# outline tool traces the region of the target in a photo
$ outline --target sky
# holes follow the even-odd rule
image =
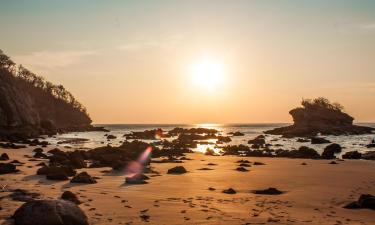
[[[354,117],[356,122],[375,122],[375,1],[349,0],[314,1],[298,0],[267,0],[229,1],[223,0],[157,1],[132,1],[68,0],[62,1],[21,0],[17,1],[0,1],[0,48],[15,61],[56,84],[62,84],[86,107],[94,123],[241,123],[292,122],[289,110],[299,105],[302,99],[323,96],[344,105],[345,111]]]

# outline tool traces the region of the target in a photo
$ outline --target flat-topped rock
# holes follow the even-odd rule
[[[281,135],[285,137],[308,137],[315,136],[319,133],[323,135],[355,135],[372,133],[375,129],[370,127],[353,125],[354,118],[343,111],[343,107],[337,103],[332,103],[326,99],[321,97],[313,100],[302,100],[302,107],[297,107],[289,112],[293,118],[294,124],[289,126],[274,129],[264,132],[268,134]]]

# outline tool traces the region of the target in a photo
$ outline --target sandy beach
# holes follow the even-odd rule
[[[102,172],[112,168],[87,168],[77,171],[86,171],[91,175],[98,178],[96,184],[72,184],[67,181],[56,181],[46,180],[44,176],[35,175],[38,168],[37,164],[46,160],[30,161],[25,155],[32,156],[33,146],[17,150],[1,149],[1,152],[8,153],[10,160],[17,160],[26,164],[19,166],[20,172],[13,174],[5,174],[0,177],[0,183],[4,188],[0,194],[1,198],[0,203],[1,207],[0,214],[1,224],[11,224],[12,221],[8,219],[23,202],[15,201],[8,197],[11,189],[23,189],[41,194],[40,199],[58,199],[64,191],[68,190],[76,194],[81,202],[80,206],[88,216],[90,224],[273,224],[375,224],[374,211],[369,209],[352,210],[342,208],[348,203],[357,199],[362,194],[367,193],[371,194],[375,193],[375,178],[374,173],[375,165],[373,161],[355,160],[337,161],[338,164],[330,164],[330,160],[242,157],[234,156],[209,156],[199,153],[186,154],[192,160],[185,160],[182,164],[172,163],[152,163],[152,168],[161,174],[148,174],[151,178],[147,184],[137,185],[130,185],[124,184],[124,175],[120,173]],[[269,188],[273,187],[286,192],[280,195],[260,195],[251,193],[252,190]],[[167,170],[177,165],[183,165],[189,172],[181,175],[167,174]],[[249,172],[240,172],[235,170],[238,165],[237,161],[242,159],[250,161]],[[222,193],[223,189],[233,188],[237,193],[233,194]],[[252,165],[253,162],[261,162],[266,165]],[[50,146],[45,151],[54,147]]]

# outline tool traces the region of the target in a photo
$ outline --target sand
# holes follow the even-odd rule
[[[44,199],[58,199],[65,190],[69,190],[78,195],[79,199],[83,202],[80,206],[89,218],[91,224],[253,224],[375,224],[375,211],[366,209],[352,210],[341,208],[346,204],[357,199],[361,193],[375,194],[375,161],[352,160],[340,161],[335,166],[328,163],[332,160],[318,160],[224,156],[208,156],[198,153],[186,154],[193,160],[188,160],[181,164],[171,163],[152,163],[153,168],[160,173],[160,177],[148,174],[151,178],[148,184],[138,185],[124,185],[124,174],[102,173],[110,168],[83,169],[77,171],[87,171],[90,175],[99,177],[97,184],[71,184],[67,181],[49,181],[42,176],[34,175],[39,167],[35,166],[41,161],[29,161],[24,155],[32,155],[33,147],[15,150],[0,149],[0,153],[6,152],[12,160],[16,159],[26,164],[19,167],[21,173],[0,175],[0,186],[6,185],[0,196],[5,196],[10,194],[7,189],[20,188],[40,193]],[[12,224],[9,218],[22,203],[4,197],[0,202],[0,224]],[[265,163],[265,165],[253,166],[249,167],[250,172],[240,172],[235,170],[240,159],[246,159],[252,162],[256,161]],[[250,190],[267,188],[274,187],[286,192],[284,194],[270,196],[253,194]],[[181,175],[173,175],[167,174],[167,170],[178,165],[184,166],[189,172]],[[226,188],[233,188],[238,192],[232,195],[221,193]],[[214,170],[198,170],[206,167]],[[308,165],[300,165],[303,161]],[[216,190],[208,190],[209,186]],[[207,163],[218,164],[213,166]]]

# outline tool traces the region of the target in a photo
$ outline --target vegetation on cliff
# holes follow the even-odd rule
[[[0,49],[0,136],[4,137],[17,135],[27,137],[43,134],[52,134],[59,131],[85,130],[90,128],[91,120],[84,106],[68,91],[61,85],[55,85],[30,71],[21,65],[17,65],[6,55]]]

